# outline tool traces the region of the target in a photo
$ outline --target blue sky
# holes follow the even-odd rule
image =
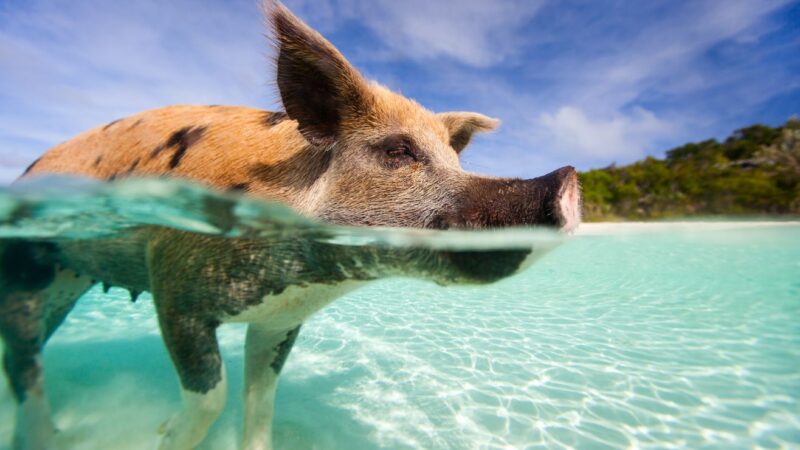
[[[474,110],[503,119],[501,130],[476,140],[463,157],[467,170],[498,175],[532,177],[569,163],[583,169],[630,162],[692,140],[727,136],[732,130],[757,122],[775,125],[800,112],[800,1],[774,0],[613,1],[609,0],[286,0],[288,6],[331,40],[365,75],[415,99],[435,111]],[[12,180],[25,166],[51,146],[94,126],[143,110],[175,103],[237,104],[279,109],[258,0],[5,0],[0,3],[0,183]]]

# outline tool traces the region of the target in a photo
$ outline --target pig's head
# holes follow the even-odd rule
[[[278,3],[267,7],[267,13],[274,26],[276,53],[277,84],[287,116],[297,122],[297,128],[308,143],[303,151],[304,170],[315,172],[303,193],[302,208],[307,213],[324,221],[337,224],[445,229],[450,228],[474,229],[516,226],[546,226],[568,231],[580,223],[580,191],[575,170],[567,166],[543,176],[528,180],[486,177],[468,173],[460,167],[459,157],[475,134],[492,130],[499,124],[497,120],[472,112],[433,113],[415,102],[365,79],[330,43]],[[498,264],[516,268],[525,256],[503,251]],[[472,259],[455,262],[466,270],[481,271],[476,262],[486,269],[486,261],[477,256]],[[506,270],[497,269],[498,279]]]

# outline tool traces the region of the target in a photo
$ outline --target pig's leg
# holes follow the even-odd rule
[[[203,440],[211,426],[222,411],[226,400],[227,386],[224,368],[216,337],[216,324],[194,317],[183,315],[171,315],[165,312],[166,308],[158,307],[159,321],[165,343],[179,376],[182,388],[183,409],[162,426],[163,435],[159,449],[164,450],[191,450]],[[157,303],[159,298],[154,295]]]
[[[288,356],[299,333],[300,326],[289,330],[276,331],[257,324],[250,324],[248,328],[245,349],[245,378],[244,382],[245,420],[242,450],[267,450],[272,448],[272,426],[275,392],[279,374]]]
[[[44,312],[40,294],[10,293],[0,300],[0,332],[4,340],[3,365],[13,395],[17,403],[17,413],[13,444],[13,449],[42,450],[51,447],[56,430],[50,418],[50,409],[44,392],[41,353],[43,344]]]
[[[92,284],[91,279],[67,269],[58,268],[55,263],[56,248],[51,244],[26,241],[1,241],[0,246],[0,336],[4,342],[3,367],[13,395],[18,405],[14,438],[14,449],[52,449],[56,430],[50,416],[50,408],[44,391],[41,353],[46,340],[57,328],[77,300]]]

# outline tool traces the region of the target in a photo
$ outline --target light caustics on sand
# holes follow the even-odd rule
[[[112,186],[50,180],[46,183],[0,193],[0,235],[9,238],[55,237],[78,239],[111,234],[144,223],[206,233],[260,233],[265,237],[289,232],[348,245],[405,245],[473,249],[539,246],[552,251],[522,274],[486,287],[445,287],[408,279],[388,279],[355,291],[308,321],[285,368],[276,403],[276,448],[643,448],[788,448],[800,446],[800,256],[800,224],[735,223],[586,226],[567,239],[549,232],[519,230],[483,234],[335,228],[307,221],[280,207],[217,194],[173,182],[130,182]],[[114,289],[106,296],[98,286],[84,296],[44,353],[48,387],[62,444],[75,449],[135,449],[152,447],[159,424],[179,407],[178,383],[159,336],[149,296],[131,304],[125,291]],[[231,383],[227,409],[201,448],[235,448],[239,431],[243,328],[232,324],[221,329],[220,338]],[[0,449],[9,442],[14,404],[4,384],[0,383]]]

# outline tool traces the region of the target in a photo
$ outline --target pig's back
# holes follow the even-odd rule
[[[100,126],[52,148],[31,166],[21,178],[50,173],[77,175],[109,180],[131,176],[173,176],[191,179],[221,189],[235,188],[247,183],[252,177],[252,168],[261,165],[270,165],[290,157],[305,147],[305,140],[297,131],[297,123],[287,119],[283,113],[275,113],[252,108],[232,106],[199,106],[177,105],[144,112]]]

